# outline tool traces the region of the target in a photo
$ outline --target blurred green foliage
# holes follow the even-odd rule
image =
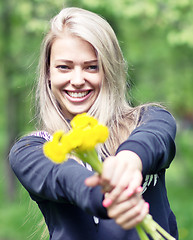
[[[24,190],[20,191],[19,183],[16,188],[19,194],[13,193],[15,186],[11,186],[13,180],[7,167],[7,155],[13,141],[21,135],[34,129],[34,87],[36,80],[36,68],[38,61],[41,41],[48,27],[49,20],[63,7],[82,7],[95,12],[105,17],[113,27],[117,35],[129,67],[128,74],[131,88],[130,93],[133,105],[148,102],[160,102],[167,106],[176,118],[178,125],[178,131],[176,140],[177,148],[176,158],[168,172],[167,178],[169,198],[173,209],[176,214],[179,226],[180,239],[188,240],[192,239],[193,232],[192,228],[193,218],[190,214],[191,210],[193,194],[190,190],[193,182],[193,167],[192,163],[193,149],[193,31],[193,0],[97,0],[93,1],[87,0],[8,0],[0,2],[0,59],[1,63],[0,74],[0,107],[1,111],[0,120],[0,151],[1,155],[0,170],[0,239],[15,240],[34,239],[38,239],[37,235],[32,234],[38,228],[36,222],[40,222],[40,217],[33,203],[29,205],[29,199]],[[37,219],[29,220],[34,208]]]

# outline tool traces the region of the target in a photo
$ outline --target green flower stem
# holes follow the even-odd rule
[[[162,240],[163,238],[156,230],[155,226],[154,226],[152,217],[148,214],[140,224],[140,226],[144,229],[147,234],[151,235],[151,237],[155,240]]]
[[[98,172],[100,174],[102,173],[102,169],[103,165],[101,161],[99,159],[97,153],[95,149],[91,149],[93,150],[77,151],[75,151],[75,155],[80,159],[86,163],[90,164],[90,165],[94,171]]]
[[[137,232],[141,240],[149,240],[149,239],[146,234],[142,227],[141,227],[139,223],[136,227]]]
[[[166,239],[170,240],[174,240],[176,239],[169,234],[167,233],[169,232],[167,232],[158,224],[154,221],[155,226],[158,232],[159,231]]]
[[[165,239],[170,240],[175,240],[175,238],[174,238],[163,229],[160,225],[155,222],[150,214],[148,214],[143,221],[139,224],[145,231],[146,232],[151,235],[152,238],[156,240],[161,240],[165,238]],[[162,235],[158,234],[161,233]]]

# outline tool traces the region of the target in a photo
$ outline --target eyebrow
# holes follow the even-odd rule
[[[98,59],[94,59],[96,60],[89,60],[84,62],[85,64],[88,63],[94,63],[98,62]]]
[[[98,59],[93,59],[95,60],[90,60],[84,61],[84,64],[89,64],[98,62]],[[64,59],[56,59],[56,61],[64,62],[71,63],[72,65],[73,61]]]

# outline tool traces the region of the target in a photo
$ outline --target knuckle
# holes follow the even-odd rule
[[[110,183],[109,177],[107,176],[102,176],[102,178],[101,179],[103,184],[106,185]]]
[[[124,224],[123,223],[121,227],[125,230],[127,230],[131,228],[131,226],[127,223]]]
[[[110,185],[106,185],[102,187],[102,191],[104,192],[108,192],[107,193],[111,191],[112,187]]]
[[[127,188],[127,185],[122,183],[122,185],[121,183],[118,187],[121,192]]]
[[[131,207],[132,207],[136,206],[138,201],[137,200],[136,198],[132,198],[130,201]]]
[[[121,218],[117,218],[116,220],[115,218],[115,222],[119,225],[122,225],[123,224],[123,220]]]
[[[117,198],[122,191],[118,186],[112,185],[111,185],[113,190],[109,193],[111,199],[113,199],[113,200]]]
[[[113,197],[117,197],[119,194],[120,190],[118,188],[114,188],[114,189],[111,193],[111,194]]]
[[[116,189],[115,186],[116,188],[116,184],[112,182],[110,182],[111,187],[115,189]]]
[[[111,210],[110,212],[108,209],[108,216],[111,218],[113,218],[113,214]]]
[[[140,215],[141,213],[141,207],[137,205],[135,208],[135,212],[134,210],[136,216]]]
[[[111,210],[112,211],[108,211],[108,216],[111,218],[116,218],[116,214],[117,216],[116,212]]]
[[[138,224],[143,221],[144,217],[143,215],[140,215],[136,217],[136,224]]]

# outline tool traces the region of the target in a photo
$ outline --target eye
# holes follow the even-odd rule
[[[98,68],[99,70],[98,65],[90,65],[86,68],[90,71],[93,72],[98,72]]]
[[[66,65],[60,65],[56,66],[56,68],[62,71],[66,71],[70,69],[70,67]]]

